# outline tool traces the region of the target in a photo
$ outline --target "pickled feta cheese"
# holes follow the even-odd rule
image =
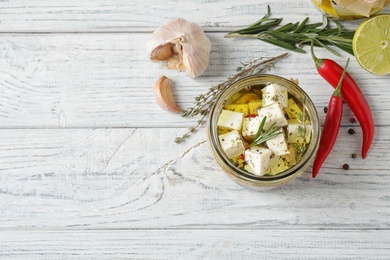
[[[266,85],[254,85],[234,93],[230,98],[224,101],[222,110],[217,120],[218,134],[221,150],[230,161],[237,167],[257,176],[278,174],[285,171],[297,163],[301,158],[311,140],[312,128],[310,119],[306,110],[305,101],[291,93],[281,84],[270,83]],[[270,139],[270,128],[273,124],[281,129],[276,129],[280,134]],[[263,127],[258,140],[261,144],[253,143],[254,139],[259,131],[260,125],[265,118]],[[276,133],[274,128],[271,132]]]
[[[278,126],[283,127],[288,125],[287,119],[286,119],[284,115],[284,110],[279,106],[280,105],[276,103],[269,106],[261,108],[258,111],[258,115],[261,122],[265,116],[266,120],[263,128],[266,130],[271,127],[271,126],[274,122]]]
[[[289,119],[294,119],[298,120],[302,122],[303,120],[303,113],[301,109],[295,101],[295,100],[291,98],[289,99],[288,100],[288,106],[289,107],[285,108],[286,114],[287,114]],[[308,118],[305,118],[305,122],[306,124],[310,124],[310,122]]]
[[[270,170],[269,174],[274,175],[284,171],[296,164],[295,151],[292,145],[288,146],[289,153],[285,155],[272,157],[270,161]]]
[[[244,152],[245,149],[243,141],[240,134],[237,130],[233,130],[233,131],[220,135],[219,136],[219,140],[222,148],[225,153],[229,159],[231,159],[240,155]]]
[[[286,140],[285,135],[283,129],[280,129],[280,134],[279,134],[275,137],[271,139],[266,141],[267,147],[271,150],[274,155],[279,156],[289,154],[288,146]]]
[[[306,143],[310,142],[312,127],[311,125],[304,125],[297,120],[290,120],[288,121],[287,132],[287,142],[290,143],[302,143],[305,141]]]
[[[256,101],[252,101],[248,103],[249,113],[250,114],[256,114],[257,116],[258,110],[258,109],[262,107],[262,100],[254,100]]]
[[[226,110],[237,112],[240,112],[244,114],[244,116],[247,116],[249,112],[248,105],[249,104],[229,104],[231,105],[227,105],[223,108]]]
[[[239,130],[241,131],[244,115],[244,113],[226,110],[222,110],[222,111],[218,119],[217,126],[222,128],[226,128],[232,130]]]
[[[262,102],[264,107],[274,104],[278,104],[282,107],[287,107],[288,105],[288,93],[287,89],[282,86],[278,84],[272,83],[274,84],[269,84],[262,89]]]
[[[288,98],[288,106],[285,110],[290,120],[291,119],[299,119],[299,115],[301,114],[302,116],[302,111],[299,107],[294,100],[295,99],[290,98],[289,100]]]
[[[234,102],[234,103],[239,104],[247,104],[252,101],[260,99],[259,98],[259,96],[257,94],[253,93],[244,93],[241,97]]]
[[[257,117],[252,117],[244,118],[243,122],[242,133],[243,138],[244,138],[249,141],[253,141],[254,138],[259,129],[260,125],[260,121],[258,117],[256,116]]]
[[[245,151],[245,161],[253,174],[260,176],[261,176],[265,175],[268,171],[270,165],[270,161],[272,154],[271,150],[268,149],[263,147],[257,146],[253,146],[246,150]]]

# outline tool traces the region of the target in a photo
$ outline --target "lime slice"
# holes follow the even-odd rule
[[[352,45],[354,54],[361,67],[374,74],[379,75],[383,75],[390,74],[390,14],[382,14],[367,19],[360,24],[355,33]]]

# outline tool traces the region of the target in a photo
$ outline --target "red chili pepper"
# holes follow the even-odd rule
[[[322,132],[321,136],[318,150],[315,158],[312,170],[312,177],[315,178],[319,171],[323,163],[333,148],[338,134],[342,117],[343,110],[342,89],[343,82],[346,72],[349,61],[348,59],[338,84],[330,99],[328,104],[328,108]]]
[[[248,118],[252,118],[257,116],[257,114],[248,114],[248,115],[244,117]]]
[[[362,157],[365,158],[371,146],[375,130],[373,117],[368,103],[364,96],[359,87],[351,76],[347,72],[342,84],[342,90],[341,90],[343,98],[346,101],[358,120],[362,130],[363,135],[362,152]],[[315,57],[312,50],[312,55],[316,65],[318,73],[332,86],[336,88],[344,69],[340,65],[333,61],[329,59],[319,59]]]

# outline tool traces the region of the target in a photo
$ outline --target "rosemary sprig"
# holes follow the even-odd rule
[[[328,46],[334,46],[352,55],[353,55],[352,42],[355,31],[348,31],[344,30],[339,22],[324,16],[323,22],[313,23],[308,23],[308,18],[304,19],[302,22],[290,23],[280,26],[283,18],[270,18],[270,8],[268,5],[268,11],[266,15],[258,21],[243,29],[230,32],[224,36],[227,38],[253,38],[293,51],[301,53],[306,53],[302,48],[305,45],[310,45],[312,41],[316,47],[321,47],[325,48],[332,53],[338,56],[340,54]],[[330,21],[336,26],[332,28]]]
[[[236,81],[244,77],[269,70],[274,67],[277,62],[288,55],[288,53],[283,53],[283,54],[270,58],[266,59],[262,57],[246,63],[241,63],[241,65],[237,67],[235,75],[229,78],[225,81],[217,85],[210,88],[207,93],[195,97],[195,101],[192,107],[182,111],[182,117],[188,117],[201,116],[196,125],[192,127],[190,127],[186,133],[179,137],[175,138],[175,143],[181,143],[201,126],[204,124],[206,118],[215,102],[216,98],[230,85]]]
[[[264,125],[267,117],[264,117],[261,122],[258,130],[255,136],[254,140],[251,144],[251,146],[258,145],[259,145],[283,133],[280,131],[281,127],[276,125],[276,122],[273,123],[268,129],[263,132]]]

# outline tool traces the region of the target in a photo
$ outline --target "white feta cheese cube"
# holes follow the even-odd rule
[[[217,126],[220,127],[232,130],[239,130],[241,131],[244,115],[244,114],[240,112],[236,112],[227,110],[222,110],[222,111],[218,119]]]
[[[290,120],[287,129],[287,142],[290,143],[303,143],[305,137],[305,139],[306,143],[310,142],[312,127],[311,125],[305,125],[305,126],[297,120]]]
[[[271,139],[266,141],[267,147],[271,150],[274,155],[279,156],[289,154],[288,146],[286,140],[285,136],[284,131],[283,129],[280,129],[280,134],[275,137]]]
[[[245,161],[251,170],[255,175],[262,176],[266,174],[268,172],[270,164],[270,161],[272,154],[271,150],[261,147],[257,146],[253,146],[246,150],[245,151]]]
[[[262,121],[264,117],[267,117],[266,121],[264,125],[264,130],[267,130],[274,122],[278,126],[283,127],[287,125],[289,125],[288,124],[287,120],[284,115],[284,110],[276,103],[269,106],[261,108],[258,111],[258,115],[260,123]]]
[[[219,140],[222,148],[225,153],[228,157],[230,159],[231,159],[240,155],[244,152],[245,149],[243,141],[238,131],[237,130],[233,130],[233,131],[220,135],[219,136]]]
[[[260,122],[258,117],[256,116],[257,117],[252,117],[244,118],[243,122],[242,133],[243,138],[244,138],[249,141],[253,141],[254,138],[260,126]]]
[[[295,151],[294,147],[290,144],[288,147],[289,151],[289,154],[281,156],[275,156],[271,158],[270,163],[270,175],[274,175],[284,171],[296,164]]]
[[[288,105],[288,92],[286,88],[278,84],[274,83],[273,84],[269,84],[265,87],[262,90],[262,102],[264,107],[277,103],[282,107],[287,107]]]

